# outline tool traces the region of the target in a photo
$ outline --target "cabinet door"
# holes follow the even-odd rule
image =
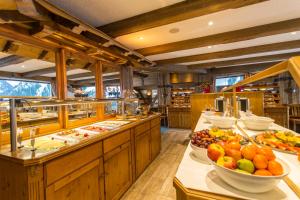
[[[161,146],[161,137],[160,130],[160,126],[159,124],[155,126],[151,129],[151,145],[152,159],[153,161],[160,152]]]
[[[82,167],[70,174],[55,182],[46,188],[46,200],[57,200],[61,199],[68,200],[80,200],[84,199],[95,200],[99,200],[100,197],[99,192],[99,186],[100,188],[99,181],[99,160],[96,160]]]
[[[151,142],[150,144],[151,136],[150,131],[147,131],[142,134],[135,137],[135,149],[136,157],[135,155],[136,161],[136,177],[140,176],[142,173],[144,171],[151,161]]]
[[[120,198],[127,190],[131,185],[132,183],[132,179],[131,156],[131,150],[130,143],[128,142],[104,155],[104,160],[105,182],[105,188],[106,200],[111,200],[120,199]]]

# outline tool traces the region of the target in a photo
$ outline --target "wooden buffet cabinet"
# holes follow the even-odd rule
[[[154,115],[145,119],[130,123],[121,127],[120,129],[101,134],[99,136],[78,144],[41,157],[20,152],[13,153],[1,148],[0,159],[0,195],[1,199],[10,200],[57,200],[63,199],[84,200],[112,200],[119,199],[155,158],[159,154],[161,146],[160,125],[160,115]]]

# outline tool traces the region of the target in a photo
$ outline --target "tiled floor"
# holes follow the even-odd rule
[[[191,132],[190,130],[176,129],[162,129],[162,148],[161,152],[158,156],[138,179],[122,198],[122,200],[172,200],[176,199],[176,195],[175,190],[173,187],[173,178],[177,170],[177,168],[182,158],[184,152],[188,143],[189,138],[188,137]]]

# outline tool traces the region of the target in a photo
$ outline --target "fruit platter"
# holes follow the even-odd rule
[[[211,128],[213,129],[206,129],[199,131],[193,133],[191,137],[191,146],[194,152],[196,157],[202,160],[207,160],[206,153],[207,155],[207,149],[210,144],[214,144],[215,143],[219,144],[224,147],[227,146],[234,146],[241,147],[241,145],[244,145],[248,143],[247,139],[231,130],[224,130],[216,128]]]
[[[289,173],[289,169],[286,163],[281,160],[277,158],[270,147],[259,147],[255,145],[247,145],[242,147],[237,145],[232,145],[222,146],[221,144],[213,143],[208,146],[207,155],[214,167],[218,176],[230,185],[240,190],[248,192],[256,193],[260,193],[268,191],[274,188],[278,183],[281,179]],[[255,183],[256,187],[252,187]]]
[[[295,154],[300,153],[300,136],[290,131],[284,131],[273,130],[269,131],[266,131],[260,134],[253,136],[253,138],[258,144],[268,146],[274,149],[274,150],[278,150],[282,152]]]

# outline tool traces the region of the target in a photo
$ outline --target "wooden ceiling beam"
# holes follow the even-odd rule
[[[42,75],[50,73],[54,73],[56,72],[55,67],[54,65],[53,67],[43,68],[45,69],[40,69],[32,71],[26,72],[22,74],[22,77],[27,78],[31,78],[33,77]]]
[[[272,66],[282,61],[276,61],[274,62],[258,63],[254,64],[240,65],[229,67],[214,68],[210,69],[210,73],[211,73],[214,75],[219,75],[234,74],[254,72],[262,71],[268,67]]]
[[[173,58],[155,61],[158,65],[163,66],[161,65],[166,65],[191,62],[208,60],[215,59],[226,58],[240,56],[250,54],[260,53],[274,51],[287,50],[289,49],[300,48],[300,40],[295,40],[297,41],[292,41],[284,42],[269,44],[250,47],[236,49],[223,51],[208,53],[189,56]]]
[[[5,67],[7,66],[21,63],[27,60],[30,60],[27,58],[15,55],[10,55],[6,57],[0,59],[0,67]]]
[[[0,22],[5,23],[25,23],[34,22],[37,21],[33,19],[22,14],[16,10],[1,10],[0,13]]]
[[[1,1],[0,2],[0,10],[17,10],[16,0],[3,0]]]
[[[88,83],[93,83],[95,82],[95,78],[90,78],[92,79],[86,79],[82,80],[74,81],[74,84],[80,84],[78,85]],[[105,76],[103,77],[103,81],[117,80],[120,79],[120,75],[112,75],[110,76]]]
[[[132,17],[105,25],[98,27],[98,29],[103,31],[109,35],[115,37],[132,33],[148,29],[189,19],[229,9],[232,9],[262,2],[267,0],[230,0],[232,1],[224,0],[209,0],[201,1],[193,0],[191,1],[185,1],[168,6],[155,10]]]
[[[37,59],[42,60],[45,58],[48,53],[48,51],[44,50],[42,50],[40,54],[39,54]]]
[[[90,72],[86,72],[86,73],[77,74],[69,75],[66,77],[69,79],[75,79],[85,77],[89,77],[94,76],[94,73]]]
[[[48,77],[43,77],[39,76],[28,78],[24,77],[22,74],[22,73],[9,72],[5,71],[0,71],[0,76],[1,78],[5,78],[15,80],[22,80],[26,81],[30,80],[41,81],[47,81],[49,82],[53,81],[52,78]]]
[[[170,43],[155,46],[139,49],[137,51],[145,56],[165,53],[184,50],[215,45],[224,44],[249,40],[261,37],[269,36],[278,34],[287,33],[300,30],[300,18],[296,18],[298,19],[293,19],[274,23],[247,28],[238,30],[221,33],[213,35],[205,36],[197,38],[191,39]]]
[[[233,66],[246,64],[250,64],[264,62],[270,62],[283,60],[288,59],[291,57],[297,56],[300,55],[300,52],[295,52],[291,53],[279,54],[274,55],[260,56],[248,58],[237,59],[224,61],[220,61],[207,63],[195,64],[187,66],[190,68],[216,68],[220,67]]]

